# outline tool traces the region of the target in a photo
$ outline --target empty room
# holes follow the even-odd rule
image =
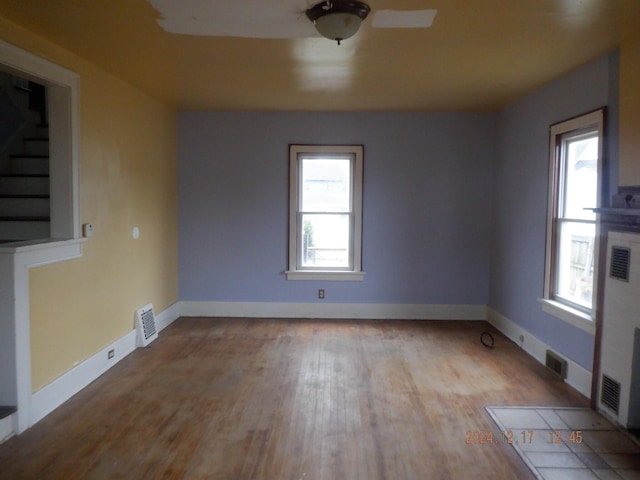
[[[0,479],[640,479],[640,270],[640,173],[640,3],[636,0],[370,0],[364,1],[218,0],[5,0],[0,3]]]

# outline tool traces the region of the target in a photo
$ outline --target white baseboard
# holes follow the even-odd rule
[[[492,309],[482,305],[346,304],[316,303],[218,302],[178,302],[155,316],[159,332],[181,316],[241,317],[258,318],[319,318],[342,319],[410,319],[468,320],[488,320],[494,326],[542,364],[549,346],[504,316]],[[119,361],[135,350],[136,332],[132,330],[122,337],[78,365],[38,391],[33,393],[31,399],[30,424],[36,423],[112,367]],[[588,398],[591,390],[591,373],[568,358],[568,375],[566,382]],[[114,358],[108,359],[108,350],[114,350]],[[520,344],[520,334],[525,339]]]
[[[132,330],[125,335],[67,372],[32,395],[30,418],[32,426],[45,416],[81,390],[129,354],[135,349],[136,331]],[[108,351],[114,349],[114,357],[108,360]]]
[[[517,345],[543,365],[545,364],[546,350],[548,349],[552,350],[566,360],[568,364],[566,382],[586,397],[590,399],[592,375],[591,372],[570,359],[563,356],[548,345],[503,315],[488,306],[487,311],[489,322]],[[523,340],[520,340],[521,335]]]
[[[181,303],[177,302],[172,305],[163,311],[159,313],[154,312],[156,323],[157,330],[160,332],[167,327],[181,316],[180,308],[180,304]]]
[[[33,393],[31,399],[30,426],[35,424],[63,403],[88,385],[136,349],[136,330],[134,329],[129,332],[70,370],[38,391]],[[156,324],[159,332],[164,329],[179,317],[179,306],[177,302],[159,314],[155,314]],[[108,355],[109,350],[114,350],[114,357],[109,360]]]
[[[179,303],[181,316],[202,317],[238,317],[261,318],[312,318],[335,319],[417,319],[452,320],[487,320],[486,305],[442,305],[420,304],[349,304],[327,303],[282,303],[260,302],[206,302],[184,301]]]

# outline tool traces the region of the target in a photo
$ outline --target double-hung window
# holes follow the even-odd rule
[[[592,322],[595,299],[595,286],[597,258],[597,248],[596,215],[592,209],[600,206],[602,175],[603,130],[604,114],[603,109],[550,126],[550,173],[545,289],[545,298],[543,302],[546,311],[588,331],[593,330]]]
[[[362,232],[362,202],[363,146],[290,145],[289,257],[289,267],[286,274],[288,280],[363,280],[361,254]]]

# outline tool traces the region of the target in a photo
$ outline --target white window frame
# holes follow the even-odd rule
[[[599,138],[598,147],[598,162],[597,167],[598,177],[597,204],[592,208],[601,208],[602,188],[604,179],[603,172],[604,128],[604,108],[550,126],[549,157],[549,187],[544,287],[544,297],[540,300],[544,311],[574,326],[590,333],[595,333],[595,307],[597,300],[597,291],[596,287],[599,245],[599,225],[595,219],[592,223],[596,226],[594,245],[594,251],[593,296],[591,309],[580,307],[564,300],[555,294],[556,270],[556,261],[559,239],[558,229],[560,221],[558,212],[562,190],[560,183],[561,179],[561,170],[564,159],[562,144],[566,137],[589,132],[596,132]]]
[[[285,273],[287,280],[312,280],[363,281],[364,275],[362,268],[362,205],[363,165],[364,147],[360,145],[290,145],[289,227],[289,262],[288,269]],[[346,155],[353,157],[351,211],[352,221],[350,235],[350,255],[348,268],[323,269],[302,267],[299,260],[301,256],[300,248],[301,244],[300,207],[301,202],[300,189],[301,180],[299,165],[300,159],[306,155],[310,156],[327,155]]]

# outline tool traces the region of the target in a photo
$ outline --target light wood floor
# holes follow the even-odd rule
[[[480,332],[490,327],[485,322],[264,320],[181,318],[163,332],[151,348],[139,349],[28,431],[0,446],[0,479],[275,479],[279,480],[358,479],[534,479],[509,444],[467,445],[467,431],[492,431],[497,439],[500,433],[484,409],[485,405],[560,406],[587,406],[586,400],[498,333],[494,350],[489,350],[479,343]]]

